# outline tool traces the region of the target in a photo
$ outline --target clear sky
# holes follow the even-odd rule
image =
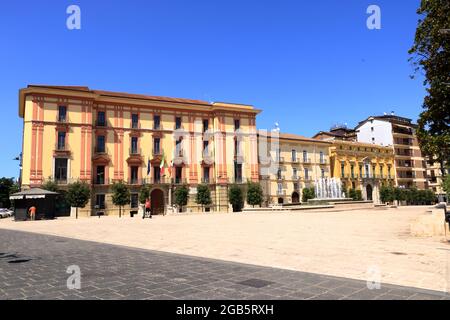
[[[413,69],[408,60],[408,50],[413,42],[420,0],[314,0],[122,0],[42,0],[38,1],[2,1],[0,17],[0,135],[1,139],[0,176],[18,176],[18,162],[12,160],[21,150],[22,122],[18,115],[18,90],[29,84],[84,85],[97,89],[249,104],[263,110],[256,120],[259,128],[272,129],[275,121],[279,122],[282,131],[310,136],[337,123],[347,123],[351,126],[371,115],[395,110],[396,114],[417,119],[425,93],[421,80],[410,80]],[[66,26],[66,8],[73,3],[81,8],[81,30],[69,30]],[[366,27],[367,7],[376,3],[381,9],[381,30],[370,30]]]

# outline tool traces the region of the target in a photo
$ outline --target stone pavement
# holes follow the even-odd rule
[[[387,299],[449,299],[445,293],[414,288],[382,284],[380,289],[369,290],[365,281],[334,277],[317,274],[264,267],[133,248],[17,231],[0,230],[0,299],[158,299],[299,299]],[[81,290],[68,289],[66,283],[70,274],[66,273],[67,267],[77,264],[81,270]]]

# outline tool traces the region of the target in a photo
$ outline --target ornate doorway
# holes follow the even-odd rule
[[[299,203],[300,201],[299,193],[295,191],[295,192],[292,193],[292,203]]]
[[[164,214],[164,194],[162,190],[160,189],[155,189],[151,192],[150,196],[151,202],[151,207],[152,215]]]
[[[366,188],[367,199],[368,201],[372,201],[373,199],[373,189],[371,185],[367,185]]]

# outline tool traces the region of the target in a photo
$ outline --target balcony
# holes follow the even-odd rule
[[[67,115],[58,115],[56,118],[56,122],[60,124],[64,124],[68,123],[68,119]]]
[[[319,159],[319,164],[322,165],[327,165],[328,163],[329,162],[325,159],[321,159],[320,161]]]
[[[306,176],[302,178],[304,181],[312,181],[312,177],[310,176]]]
[[[291,178],[291,180],[292,180],[296,181],[300,179],[301,178],[297,175],[293,175]]]
[[[94,153],[97,154],[107,154],[107,150],[106,146],[96,146],[94,149]]]
[[[279,181],[284,181],[285,180],[285,176],[281,175],[279,175],[275,178]]]
[[[104,177],[100,176],[93,178],[92,183],[95,185],[109,185],[113,183],[112,180],[113,179],[105,179]]]
[[[57,143],[55,144],[54,153],[53,151],[54,156],[59,156],[68,155],[71,153],[69,145],[66,143]]]
[[[211,182],[210,183],[211,179],[208,177],[204,177],[201,179],[201,183],[204,184],[210,184]]]
[[[95,125],[97,127],[106,127],[107,125],[107,124],[106,120],[96,120]]]
[[[131,178],[127,180],[127,184],[130,185],[139,185],[143,184],[143,180],[138,178]]]
[[[311,164],[312,163],[310,158],[303,158],[303,162],[302,160],[303,164]]]
[[[277,190],[277,196],[286,196],[286,190]]]
[[[152,150],[152,154],[154,157],[159,156],[163,155],[162,154],[162,153],[160,149],[155,149],[157,150]]]
[[[131,124],[130,128],[133,129],[141,129],[141,126],[139,122],[131,122]]]
[[[142,154],[142,152],[140,148],[133,148],[133,147],[129,149],[129,155],[132,156],[138,156]]]
[[[163,127],[161,123],[154,123],[153,126],[153,130],[159,131],[163,130]]]
[[[141,183],[144,184],[169,184],[171,183],[171,179],[166,177],[155,178],[151,177],[149,178],[145,178],[141,179]]]
[[[291,161],[293,164],[299,164],[300,162],[301,161],[297,158],[292,158]]]

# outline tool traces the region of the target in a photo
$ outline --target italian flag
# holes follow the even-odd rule
[[[165,155],[163,151],[161,162],[160,165],[160,175],[163,176],[164,176],[164,172],[165,168],[164,169],[165,161]]]

